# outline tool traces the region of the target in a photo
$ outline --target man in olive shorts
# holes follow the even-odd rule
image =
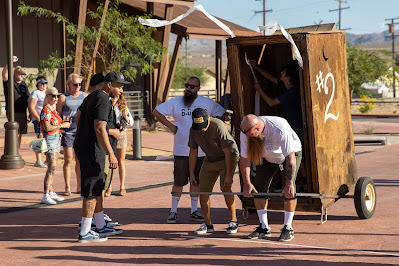
[[[284,224],[278,241],[291,241],[294,237],[294,231],[292,228],[292,223],[297,202],[295,194],[296,193],[295,180],[301,162],[302,154],[302,149],[300,140],[295,132],[284,118],[271,116],[256,116],[251,114],[245,116],[240,126],[240,143],[241,149],[240,168],[244,183],[243,194],[246,197],[254,197],[255,206],[259,217],[260,225],[248,237],[254,239],[267,237],[271,237],[271,230],[268,224],[267,213],[268,199],[265,197],[257,196],[256,193],[265,193],[269,192],[270,185],[274,176],[281,170],[284,187],[281,195],[284,200]],[[256,176],[252,183],[250,177],[250,167],[251,163],[256,163]]]
[[[212,192],[214,185],[220,176],[220,188],[222,192],[231,192],[231,186],[233,182],[233,176],[238,163],[239,155],[238,148],[234,139],[230,134],[222,120],[208,116],[206,110],[197,107],[192,114],[193,123],[190,132],[188,144],[190,148],[189,159],[190,183],[196,183],[194,172],[198,154],[198,146],[202,149],[206,155],[204,159],[199,178],[200,179],[199,188],[200,192]],[[212,233],[214,229],[210,216],[210,195],[200,194],[200,203],[205,222],[200,228],[195,231],[196,234]],[[230,221],[226,233],[233,234],[238,231],[238,226],[235,207],[234,195],[224,195],[225,200],[230,216]]]

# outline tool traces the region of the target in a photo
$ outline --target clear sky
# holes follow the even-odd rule
[[[329,12],[329,10],[338,9],[339,5],[338,1],[334,0],[266,0],[266,9],[271,9],[274,11],[266,13],[266,22],[277,21],[285,28],[312,25],[321,21],[324,23],[338,22],[338,16],[339,12]],[[351,7],[342,11],[341,19],[342,23],[341,28],[352,28],[347,32],[355,34],[363,34],[383,31],[388,30],[385,19],[399,17],[399,0],[347,0],[347,3],[342,3],[342,7]],[[259,11],[263,9],[263,0],[197,0],[194,4],[202,4],[206,11],[216,16],[246,27],[255,30],[258,26],[263,24],[263,13],[254,14],[254,11]],[[395,26],[395,32],[399,33],[399,24]]]

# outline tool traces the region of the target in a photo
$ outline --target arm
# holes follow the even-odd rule
[[[36,112],[35,108],[37,104],[37,100],[32,98],[28,101],[28,110],[31,116],[35,118],[38,121],[40,121],[40,117],[38,113]]]
[[[173,134],[177,134],[176,133],[178,129],[177,126],[173,125],[169,120],[167,120],[165,116],[160,113],[155,109],[154,110],[152,114],[157,118],[157,120],[160,122],[164,125],[168,127],[173,133]]]
[[[108,132],[109,135],[114,137],[115,139],[119,139],[120,135],[121,135],[121,131],[120,130],[115,128],[116,129],[109,129]]]
[[[195,179],[195,170],[197,161],[198,153],[198,149],[194,149],[190,148],[189,157],[189,167],[190,181],[192,185],[194,185],[198,186],[198,184]]]
[[[95,119],[97,120],[94,120],[94,127],[97,139],[98,139],[101,145],[109,156],[109,168],[112,169],[116,169],[118,165],[118,163],[117,158],[116,158],[109,140],[106,127],[107,123],[106,121],[99,120]]]
[[[70,127],[70,123],[68,122],[64,122],[58,125],[53,125],[49,122],[51,121],[44,121],[43,126],[45,131],[47,132],[52,131],[63,128],[68,128]]]
[[[251,62],[250,62],[253,68],[255,69],[263,76],[267,79],[275,84],[279,83],[278,82],[278,79],[263,69],[259,67],[259,66],[255,60],[251,60]]]
[[[244,196],[247,197],[252,197],[251,191],[252,192],[258,193],[258,192],[254,187],[251,182],[250,177],[250,162],[247,158],[243,157],[240,157],[240,163],[239,161],[240,170],[243,180],[244,185],[243,190]]]
[[[226,175],[224,183],[225,186],[231,186],[233,183],[233,177],[234,173],[232,168],[233,162],[233,158],[232,154],[231,147],[226,147],[228,148],[224,148],[223,151],[225,155],[226,173]]]
[[[263,100],[271,107],[275,106],[281,103],[280,102],[277,98],[271,98],[265,94],[265,92],[261,89],[260,84],[258,84],[258,83],[254,85],[254,87],[259,93]]]
[[[3,68],[2,72],[2,76],[3,82],[4,82],[8,81],[8,64],[6,64]],[[18,57],[17,56],[13,56],[13,61],[14,63],[18,61]]]
[[[75,122],[77,126],[79,125],[79,121],[81,114],[80,108],[79,110],[78,108],[77,114],[75,118]]]
[[[56,108],[57,112],[62,116],[62,110],[66,100],[65,95],[61,95],[57,103]]]
[[[294,193],[293,179],[294,181],[296,166],[296,161],[295,154],[296,153],[292,152],[285,158],[286,162],[286,170],[285,185],[281,194],[281,196],[283,196],[288,199],[290,198],[294,198],[295,194]]]

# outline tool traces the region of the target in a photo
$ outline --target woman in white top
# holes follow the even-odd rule
[[[126,195],[125,182],[125,162],[127,143],[127,136],[126,134],[127,126],[132,126],[134,122],[133,118],[127,106],[127,103],[123,94],[121,94],[118,99],[115,105],[114,109],[116,116],[116,121],[121,133],[120,137],[118,138],[117,145],[117,150],[118,168],[120,180],[120,196]],[[111,187],[111,183],[109,187],[105,193],[110,195],[112,190]]]
[[[37,138],[43,138],[42,131],[40,125],[40,114],[42,110],[45,97],[45,91],[47,88],[47,83],[46,77],[42,76],[38,76],[36,80],[36,87],[37,89],[32,92],[29,97],[28,102],[28,108],[31,120],[34,125],[34,130]],[[47,166],[42,162],[42,158],[41,153],[35,153],[36,157],[36,161],[34,165],[36,167],[46,168]]]

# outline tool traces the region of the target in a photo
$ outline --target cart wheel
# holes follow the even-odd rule
[[[359,218],[364,219],[368,219],[372,217],[374,213],[376,205],[376,193],[375,186],[373,180],[369,177],[362,177],[357,180],[354,195],[354,201],[357,214]]]
[[[243,208],[242,211],[243,218],[244,220],[248,219],[249,215],[249,211],[247,209]]]

